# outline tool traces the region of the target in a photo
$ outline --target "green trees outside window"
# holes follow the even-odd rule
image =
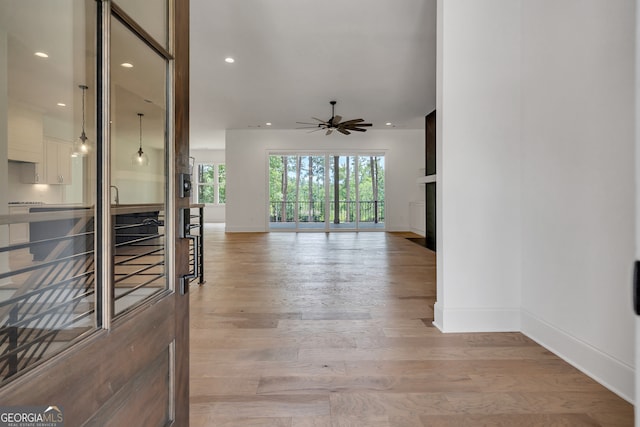
[[[226,200],[226,173],[224,164],[198,164],[197,183],[197,203],[214,204],[224,204]]]
[[[384,156],[376,155],[355,156],[333,155],[302,155],[301,154],[269,155],[269,171],[270,223],[313,223],[324,222],[326,213],[331,224],[360,223],[384,223],[385,212]],[[329,203],[329,211],[324,208]],[[324,193],[328,185],[328,193]]]

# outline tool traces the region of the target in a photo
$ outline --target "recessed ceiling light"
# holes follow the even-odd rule
[[[49,56],[49,55],[43,52],[35,52],[35,54],[33,55],[43,58],[48,58]]]
[[[387,126],[392,126],[392,123],[391,122],[387,122],[386,125]]]
[[[235,59],[231,57],[227,57],[226,59],[225,57],[225,62],[230,63],[230,64],[235,62]]]
[[[56,104],[58,105],[56,106],[65,107],[66,107],[66,104],[61,102],[60,102]]]
[[[121,67],[128,68],[133,68],[133,64],[126,62],[119,65],[123,66]]]
[[[271,122],[267,122],[266,125],[266,126],[270,126],[273,124]]]

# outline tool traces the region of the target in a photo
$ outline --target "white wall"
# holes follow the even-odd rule
[[[420,168],[424,168],[424,130],[370,130],[362,134],[324,136],[322,132],[308,133],[298,130],[233,130],[226,133],[227,194],[226,229],[233,232],[255,231],[268,231],[267,193],[268,165],[267,158],[269,150],[293,150],[298,151],[311,150],[332,151],[338,154],[364,152],[368,150],[385,151],[386,179],[386,222],[387,230],[396,231],[409,231],[409,205],[411,201],[424,200],[424,186],[419,186],[416,182]]]
[[[628,399],[633,395],[634,337],[634,321],[631,306],[630,280],[634,249],[634,17],[634,0],[606,2],[595,0],[528,0],[523,2],[523,78],[522,169],[523,173],[522,246],[523,331],[583,369]]]
[[[435,324],[444,331],[519,331],[520,286],[520,46],[520,0],[450,0],[438,2],[439,58],[437,104],[438,116],[437,148],[438,158],[437,206],[438,294],[435,310]]]
[[[633,0],[606,2],[595,0],[449,0],[439,2],[438,97],[439,120],[438,291],[436,325],[446,331],[520,330],[632,402],[634,393],[634,321],[631,309],[630,277],[634,250],[634,28],[635,6]]]
[[[200,163],[225,163],[225,150],[193,149],[189,151],[191,156],[195,158],[196,165]],[[204,221],[207,222],[221,223],[225,222],[225,213],[226,209],[225,205],[206,205],[204,211]],[[195,185],[196,180],[197,166],[194,170],[192,179]]]

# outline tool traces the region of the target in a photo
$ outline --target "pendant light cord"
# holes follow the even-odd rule
[[[139,119],[139,155],[141,156],[143,152],[142,147],[142,118],[144,114],[140,113],[138,113]]]
[[[82,142],[83,146],[84,144],[88,138],[86,137],[85,126],[85,92],[87,88],[88,90],[88,86],[84,85],[79,85],[79,86],[82,90],[82,131],[80,137],[79,137]]]

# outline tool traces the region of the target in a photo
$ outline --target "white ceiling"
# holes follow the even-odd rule
[[[268,128],[267,121],[276,129],[293,129],[299,126],[295,121],[310,121],[311,116],[329,120],[331,113],[330,100],[337,100],[336,113],[345,119],[361,118],[373,123],[373,129],[388,129],[387,122],[393,123],[396,128],[413,129],[424,127],[424,116],[435,108],[436,36],[436,0],[228,0],[191,0],[190,141],[192,148],[224,149],[224,129]],[[224,60],[228,55],[236,59],[235,64],[227,64]],[[340,133],[329,137],[348,138]]]

